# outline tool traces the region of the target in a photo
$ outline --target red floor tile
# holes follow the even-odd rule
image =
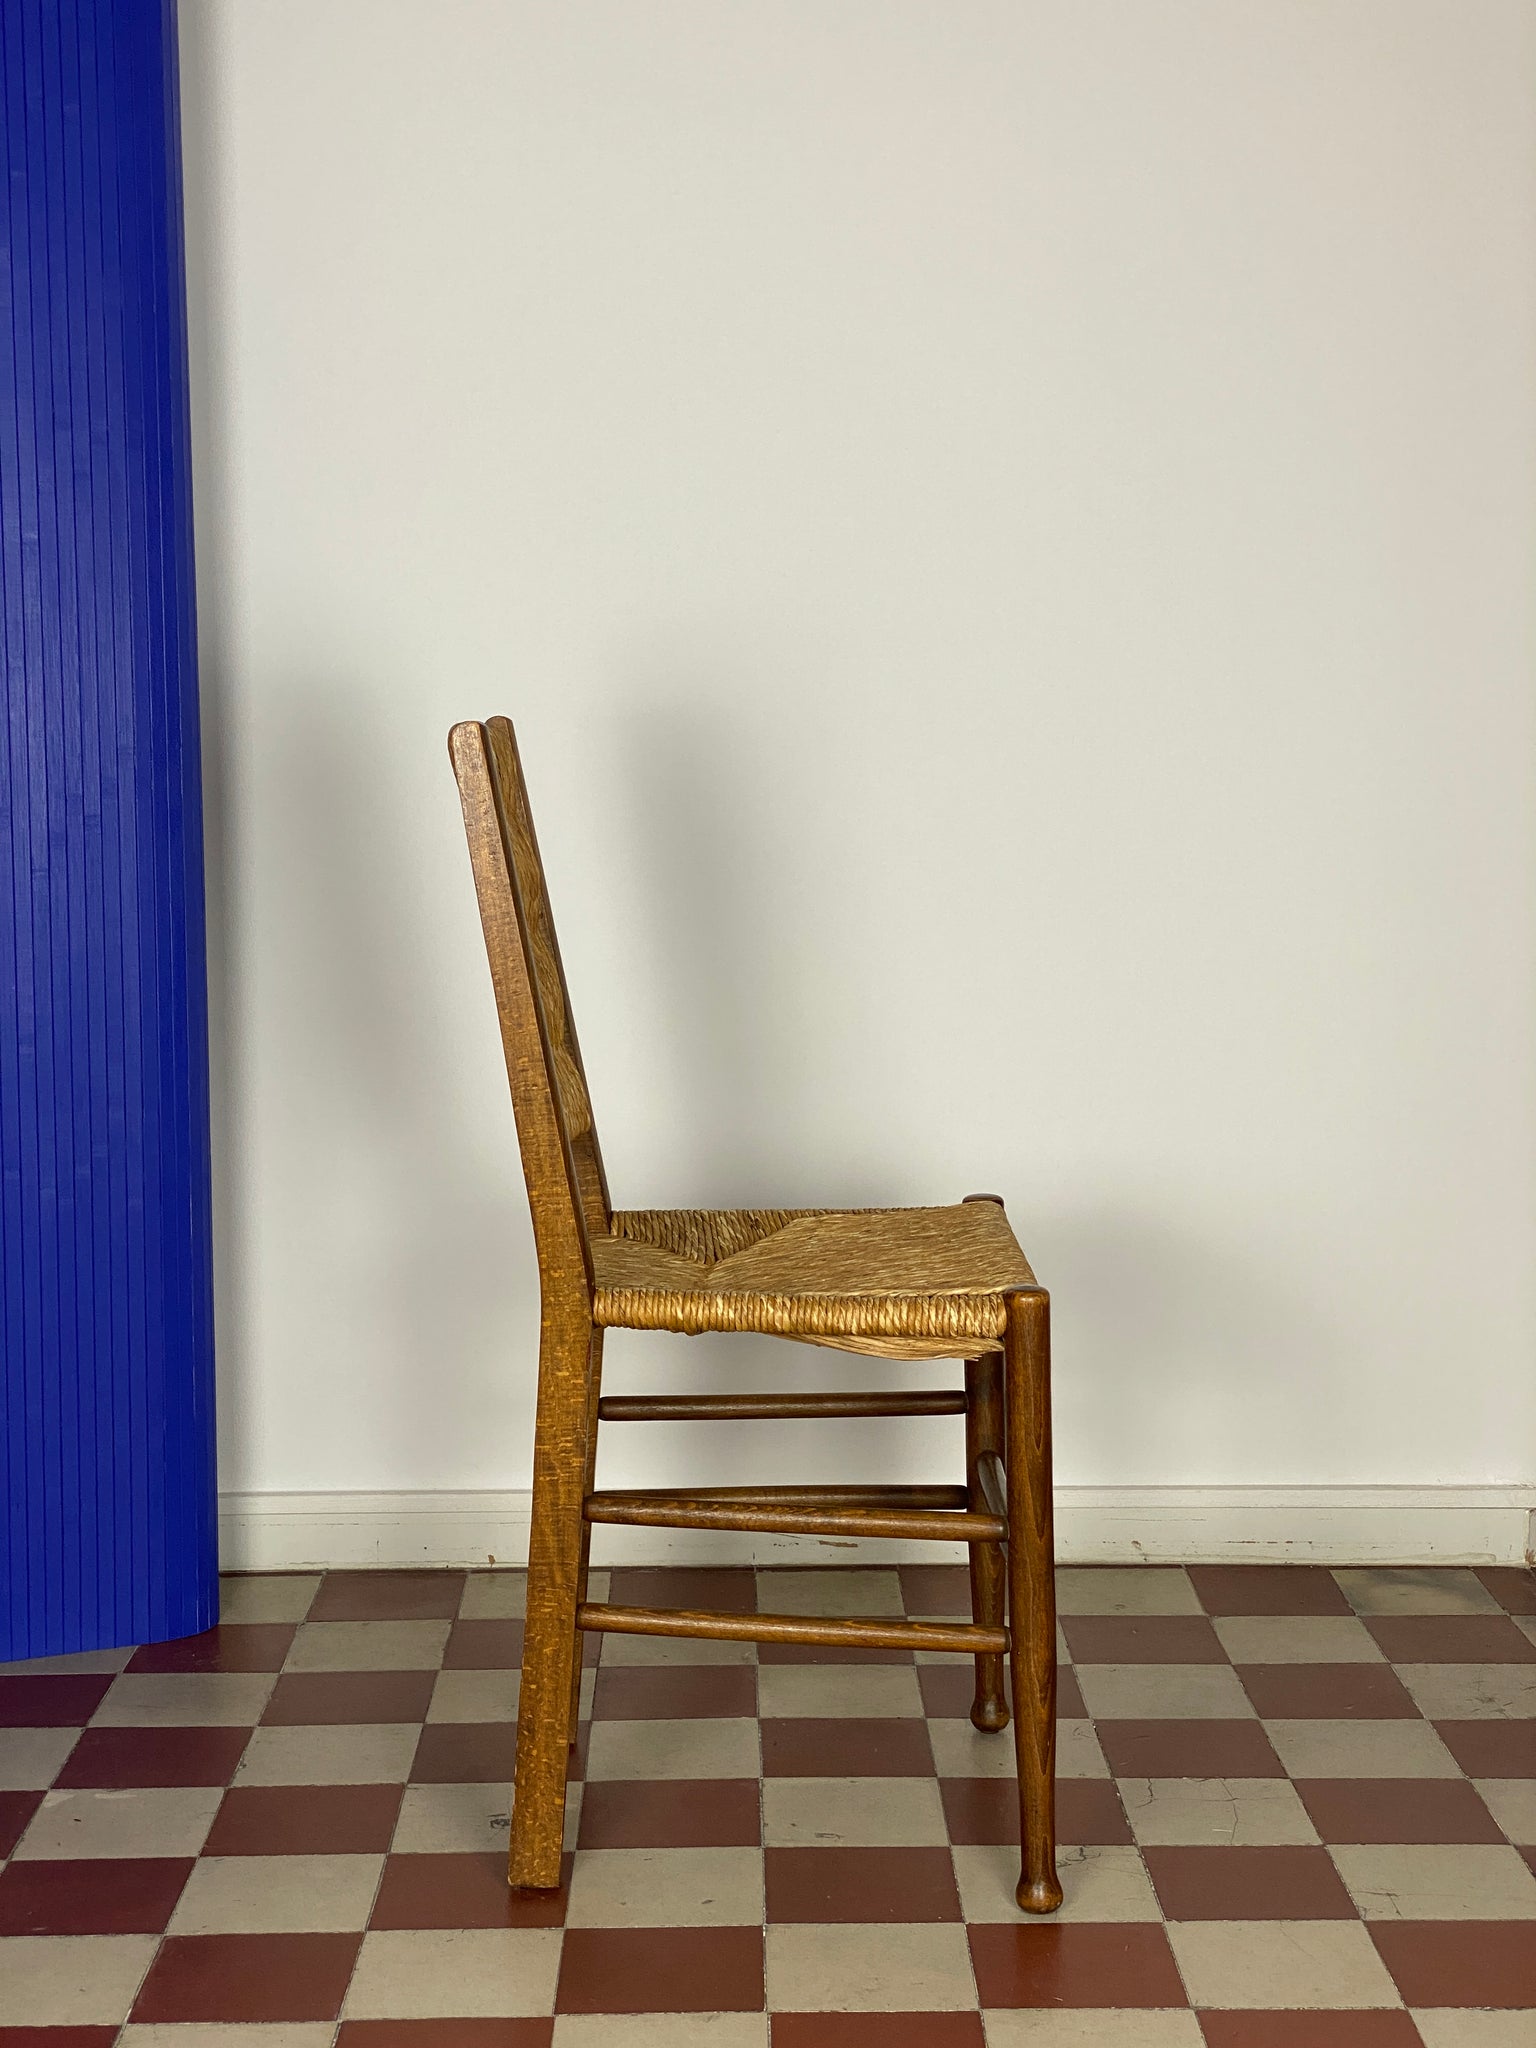
[[[935,1718],[968,1719],[975,1693],[975,1675],[973,1667],[953,1665],[924,1665],[918,1667],[919,1684],[926,1714]],[[1057,1719],[1086,1719],[1087,1711],[1076,1676],[1070,1666],[1061,1665],[1058,1672]]]
[[[1370,1922],[1367,1929],[1409,2008],[1458,2007],[1528,2008],[1536,2005],[1536,1933],[1531,1922],[1487,1922],[1460,1920],[1452,1922]]]
[[[193,1858],[157,1859],[107,1858],[88,1860],[31,1859],[9,1864],[0,1874],[0,1935],[106,1935],[163,1932],[193,1866]]]
[[[1186,1569],[1207,1614],[1215,1616],[1252,1615],[1350,1615],[1353,1611],[1330,1572],[1322,1567],[1193,1565]]]
[[[1477,1575],[1482,1583],[1510,1614],[1536,1615],[1536,1571],[1512,1567],[1479,1568]]]
[[[443,1669],[516,1670],[521,1664],[524,1642],[524,1623],[520,1620],[458,1620],[450,1631],[443,1662]]]
[[[0,1857],[9,1857],[41,1803],[44,1795],[41,1790],[31,1791],[0,1791]]]
[[[1257,2011],[1205,2012],[1200,2015],[1207,2048],[1422,2048],[1421,2036],[1407,2012],[1352,2010],[1348,2011]]]
[[[930,2013],[775,2014],[771,2021],[771,2048],[985,2048],[980,2013],[948,2012]]]
[[[307,1617],[311,1621],[345,1621],[438,1619],[456,1617],[465,1584],[465,1572],[447,1570],[363,1571],[327,1572]]]
[[[1433,1725],[1462,1770],[1471,1778],[1536,1777],[1536,1719],[1506,1720],[1437,1721]]]
[[[903,1565],[898,1568],[906,1612],[912,1616],[935,1615],[971,1615],[970,1569],[964,1565]]]
[[[0,2048],[111,2048],[119,2036],[116,2027],[73,2026],[59,2027],[7,2027],[0,2024]]]
[[[1366,1616],[1366,1626],[1388,1658],[1402,1664],[1425,1663],[1536,1663],[1536,1644],[1508,1616]]]
[[[1237,1666],[1240,1680],[1261,1718],[1387,1719],[1417,1718],[1420,1711],[1394,1671],[1385,1663],[1293,1664]]]
[[[1229,1659],[1209,1619],[1196,1615],[1158,1616],[1068,1616],[1061,1623],[1075,1664],[1222,1664]]]
[[[246,1727],[106,1727],[85,1729],[55,1782],[61,1788],[117,1788],[228,1785],[251,1733]]]
[[[1125,2007],[1187,2007],[1186,1995],[1163,1927],[1150,1924],[1053,1926],[1020,1922],[970,1927],[969,1940],[982,2008]]]
[[[1167,1919],[1232,1921],[1356,1919],[1356,1909],[1325,1848],[1309,1846],[1148,1846],[1141,1853]]]
[[[405,1788],[398,1785],[370,1784],[357,1786],[236,1787],[226,1792],[202,1852],[208,1856],[379,1853],[389,1849]]]
[[[1471,1784],[1454,1779],[1367,1780],[1295,1780],[1295,1788],[1324,1843],[1367,1844],[1501,1843],[1504,1834]]]
[[[511,1783],[515,1758],[515,1725],[506,1723],[434,1723],[423,1726],[409,1777],[412,1783]],[[574,1769],[576,1754],[572,1753],[572,1775],[580,1775]]]
[[[752,1717],[757,1713],[756,1676],[751,1666],[673,1666],[600,1668],[597,1679],[593,1711],[594,1719],[617,1720]]]
[[[294,1623],[220,1626],[198,1635],[150,1645],[138,1649],[126,1668],[133,1673],[280,1671],[297,1629]]]
[[[135,2022],[268,2022],[336,2019],[347,1988],[361,1937],[360,1933],[322,1934],[171,1936],[163,1941],[130,2015]]]
[[[351,1673],[290,1673],[280,1676],[261,1719],[265,1725],[400,1723],[425,1721],[436,1677],[433,1671],[380,1671]]]
[[[1095,1722],[1095,1729],[1110,1767],[1117,1776],[1178,1777],[1284,1777],[1285,1772],[1259,1721],[1242,1720],[1112,1720]]]
[[[838,1922],[865,1923],[959,1921],[962,1916],[949,1850],[935,1847],[828,1847],[770,1847],[765,1851],[766,1915],[768,1922],[822,1924]]]
[[[764,2003],[763,1938],[759,1927],[699,1927],[683,1929],[566,1929],[556,1997],[556,2013],[762,2011]]]
[[[940,1785],[950,1841],[957,1845],[1018,1844],[1021,1838],[1019,1797],[1015,1784],[1003,1779],[942,1779]],[[1129,1844],[1134,1839],[1112,1779],[1062,1779],[1057,1784],[1057,1837],[1063,1845]]]
[[[553,2018],[461,2018],[408,2021],[392,2020],[343,2022],[336,2038],[336,2048],[550,2048],[553,2038]]]
[[[755,1573],[751,1568],[672,1569],[620,1568],[611,1573],[609,1598],[610,1604],[742,1613],[757,1612]]]
[[[935,1768],[924,1719],[891,1717],[875,1719],[768,1719],[761,1724],[764,1775],[770,1777],[932,1776]]]
[[[113,1681],[111,1674],[0,1676],[0,1727],[83,1726],[95,1712]]]
[[[371,1929],[422,1929],[559,1927],[564,1921],[572,1856],[564,1858],[561,1890],[549,1892],[513,1891],[508,1888],[506,1853],[494,1851],[482,1854],[406,1854],[389,1856],[370,1922]]]
[[[579,1846],[583,1848],[696,1847],[757,1846],[761,1835],[761,1793],[758,1779],[746,1780],[686,1781],[600,1781],[586,1784],[580,1818]]]

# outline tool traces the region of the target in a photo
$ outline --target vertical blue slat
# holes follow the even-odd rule
[[[0,1431],[4,1460],[0,1661],[173,1636],[209,1627],[216,1614],[207,1024],[175,0],[0,0],[0,714]]]

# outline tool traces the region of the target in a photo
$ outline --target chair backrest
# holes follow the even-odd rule
[[[546,1285],[577,1256],[589,1290],[592,1278],[590,1239],[608,1233],[612,1211],[521,765],[509,719],[456,724],[449,736],[449,749],[459,790],[495,994],[540,1265]]]

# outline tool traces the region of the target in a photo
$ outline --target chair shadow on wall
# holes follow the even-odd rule
[[[377,720],[365,693],[333,676],[288,677],[267,687],[269,715],[279,734],[263,765],[263,782],[285,802],[280,871],[270,859],[265,886],[285,907],[279,991],[266,990],[262,1004],[286,1082],[281,1139],[288,1267],[302,1258],[317,1296],[334,1280],[338,1340],[356,1354],[361,1322],[379,1359],[378,1400],[351,1404],[348,1453],[358,1464],[429,1476],[464,1464],[463,1436],[505,1413],[509,1435],[523,1428],[536,1357],[536,1283],[510,1110],[501,1084],[487,1101],[451,1065],[456,1022],[428,965],[435,951],[417,920],[453,919],[454,907],[423,896],[410,833],[390,827],[404,810],[388,797],[389,759],[372,757],[367,736]],[[510,1332],[494,1276],[518,1265],[520,1250],[527,1273],[527,1329]],[[486,1116],[505,1119],[504,1172],[487,1171],[488,1151],[476,1128]],[[456,805],[444,761],[441,831],[458,854]],[[487,1029],[487,1075],[495,1074],[494,1014],[486,1007],[468,1022]],[[460,920],[473,935],[473,901],[466,870]],[[483,1362],[479,1385],[468,1378],[469,1361]]]

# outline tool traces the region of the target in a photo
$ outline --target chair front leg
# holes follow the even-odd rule
[[[595,1488],[599,1399],[601,1391],[603,1334],[602,1328],[593,1328],[590,1339],[585,1461],[583,1487],[584,1497]],[[579,1631],[573,1663],[568,1729],[568,1747],[575,1748],[579,1736],[580,1695],[583,1672],[583,1640]],[[577,1605],[587,1601],[592,1526],[582,1517],[577,1587]]]
[[[967,1483],[970,1510],[985,1513],[989,1507],[978,1476],[978,1463],[983,1454],[1004,1455],[1004,1377],[1002,1356],[993,1352],[965,1362]],[[992,1543],[972,1543],[969,1549],[972,1619],[978,1624],[1001,1628],[1005,1614],[1005,1578],[1002,1546]],[[982,1732],[999,1732],[1008,1725],[1009,1713],[1004,1682],[1004,1660],[999,1652],[975,1657],[976,1687],[971,1714],[972,1724]]]
[[[524,1652],[519,1703],[515,1780],[510,1827],[508,1882],[515,1887],[557,1889],[560,1881],[572,1698],[580,1673],[576,1611],[582,1567],[589,1428],[589,1373],[594,1332],[587,1316],[575,1308],[546,1310],[541,1336]]]
[[[1027,1290],[1007,1296],[1005,1380],[1009,1541],[1008,1578],[1014,1723],[1021,1810],[1022,1870],[1015,1898],[1024,1911],[1041,1914],[1056,1910],[1063,1897],[1055,1866],[1055,1759],[1057,1670],[1050,1409],[1049,1298],[1043,1290]]]

